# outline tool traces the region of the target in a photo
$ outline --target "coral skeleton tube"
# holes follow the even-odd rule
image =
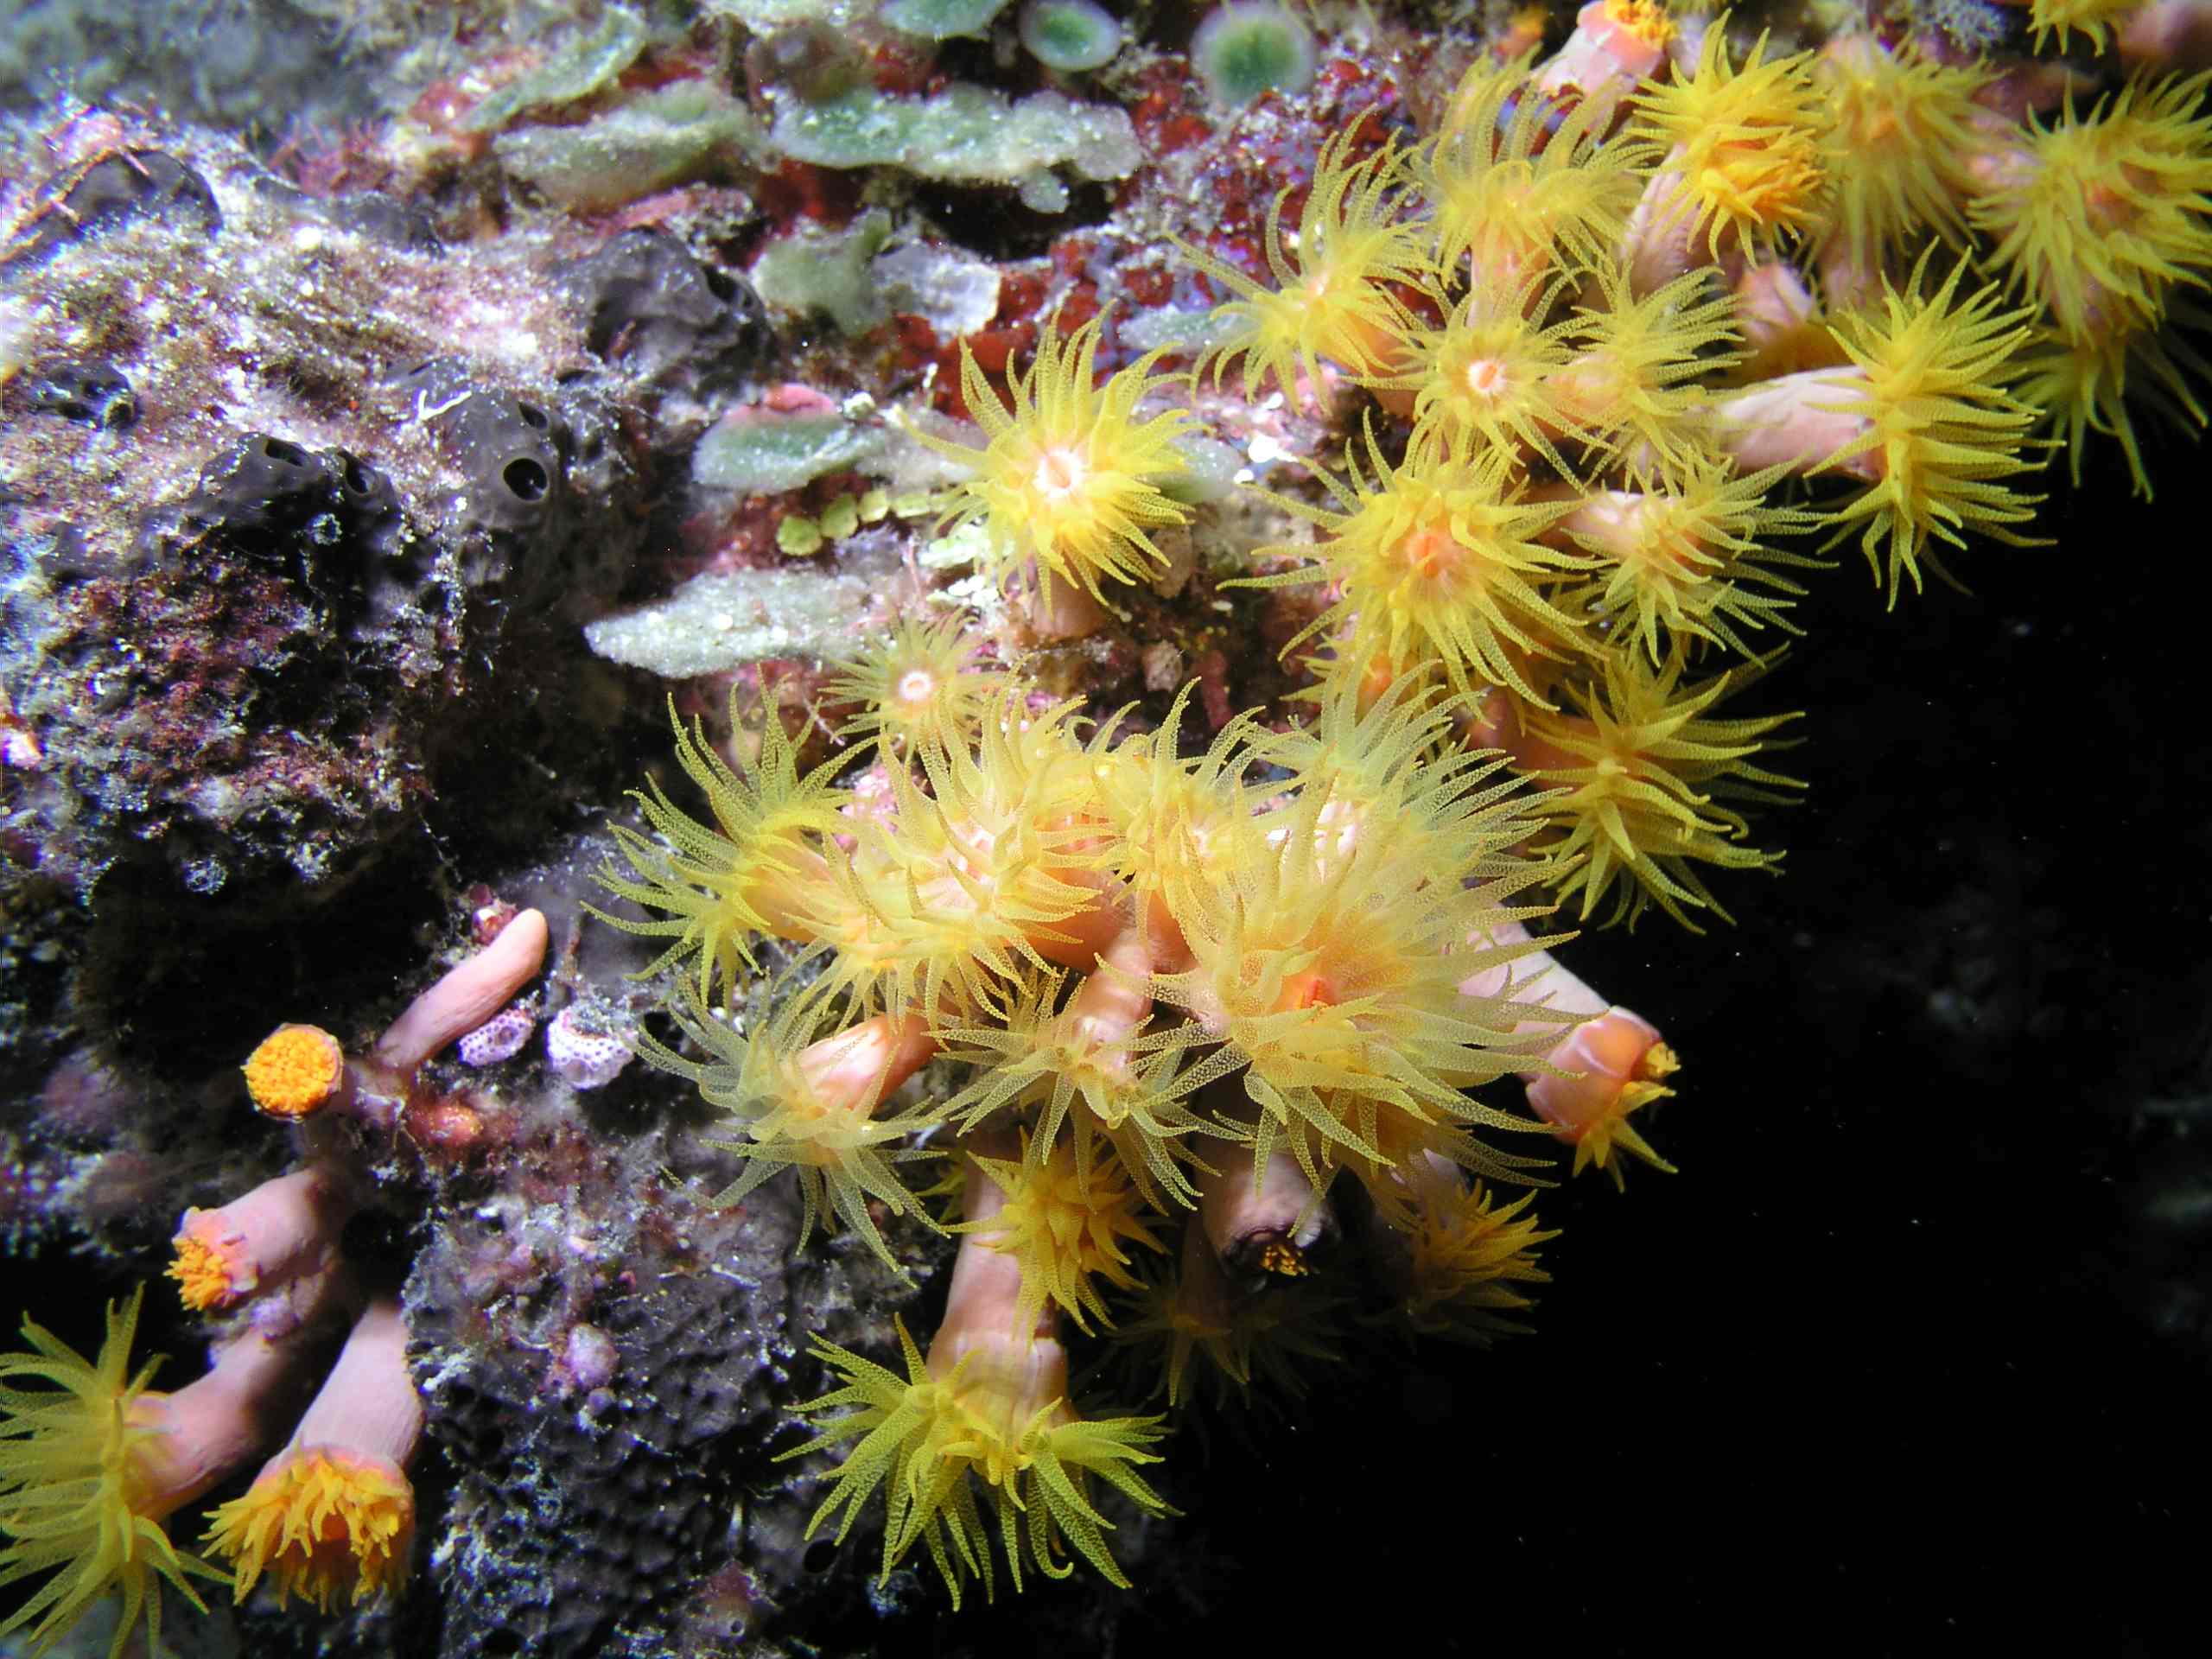
[[[2171,69],[2190,73],[2212,67],[2212,0],[2153,0],[2121,17],[2117,23],[2117,45],[2121,61],[2133,70]]]
[[[130,1414],[134,1426],[156,1431],[139,1453],[139,1465],[149,1492],[157,1494],[147,1512],[164,1516],[192,1502],[248,1461],[275,1439],[282,1426],[275,1415],[297,1370],[299,1344],[251,1327],[215,1348],[209,1370],[174,1394],[152,1393],[142,1397]]]
[[[926,1020],[911,1014],[878,1015],[810,1044],[798,1055],[798,1068],[824,1113],[869,1111],[914,1075],[934,1054],[938,1045]]]
[[[404,1582],[415,1518],[414,1497],[404,1471],[420,1440],[424,1413],[405,1363],[406,1326],[396,1301],[382,1297],[363,1312],[332,1371],[284,1450],[269,1461],[245,1495],[217,1509],[207,1535],[209,1546],[237,1564],[237,1598],[242,1602],[264,1572],[275,1577],[281,1598],[300,1593],[327,1611],[343,1591],[354,1601]]]
[[[315,1027],[296,1024],[282,1025],[258,1046],[243,1066],[250,1096],[264,1115],[296,1122],[326,1115],[354,1116],[382,1127],[394,1122],[423,1063],[501,1012],[542,969],[548,943],[548,927],[542,912],[531,908],[513,916],[493,942],[454,967],[415,999],[367,1055],[347,1056],[336,1037]]]
[[[1661,1084],[1680,1065],[1651,1022],[1610,1001],[1545,951],[1509,963],[1486,969],[1462,982],[1463,995],[1486,998],[1519,991],[1541,974],[1548,995],[1547,1007],[1577,1021],[1545,1055],[1546,1069],[1522,1071],[1529,1106],[1558,1138],[1575,1147],[1574,1173],[1593,1164],[1621,1178],[1608,1157],[1615,1145],[1671,1173],[1673,1170],[1625,1121],[1637,1108],[1674,1092]],[[1488,930],[1484,942],[1502,946],[1529,938],[1521,923],[1507,919]],[[1523,1031],[1542,1022],[1524,1021]]]
[[[373,1053],[377,1062],[403,1077],[411,1076],[424,1062],[502,1010],[541,969],[548,945],[548,925],[543,912],[531,908],[515,914],[489,945],[466,959],[418,996],[380,1039]]]
[[[175,1259],[168,1271],[187,1305],[199,1310],[226,1308],[327,1265],[334,1256],[338,1235],[354,1207],[327,1169],[313,1166],[268,1181],[216,1210],[188,1209],[175,1238]]]
[[[1831,466],[1843,474],[1871,481],[1881,478],[1885,463],[1880,451],[1862,447],[1873,422],[1853,400],[1863,397],[1867,379],[1861,370],[1847,367],[1804,371],[1776,378],[1719,402],[1713,410],[1712,434],[1716,443],[1748,471],[1779,465],[1798,473],[1812,473]]]
[[[1551,99],[1575,93],[1585,102],[1612,105],[1664,65],[1675,29],[1662,6],[1646,0],[1590,0],[1576,15],[1576,27],[1557,53],[1537,70],[1535,88]]]
[[[993,1247],[996,1234],[986,1227],[1004,1211],[1007,1192],[971,1162],[965,1176],[962,1208],[964,1223],[978,1230],[963,1236],[954,1260],[944,1316],[930,1352],[932,1375],[940,1374],[982,1333],[995,1332],[1027,1342],[1031,1338],[1050,1340],[1057,1328],[1058,1313],[1048,1303],[1023,1332],[1016,1317],[1022,1303],[1022,1267],[1019,1257]],[[1016,1151],[1007,1137],[1001,1135],[969,1150]]]
[[[1216,1256],[1233,1281],[1250,1287],[1271,1275],[1297,1276],[1310,1271],[1309,1257],[1318,1247],[1335,1236],[1338,1222],[1324,1192],[1317,1191],[1290,1152],[1276,1149],[1254,1173],[1248,1173],[1241,1160],[1224,1160],[1223,1170],[1199,1173],[1199,1217]]]

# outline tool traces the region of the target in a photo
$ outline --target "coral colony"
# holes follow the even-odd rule
[[[2195,295],[2212,270],[2212,132],[2194,3],[1820,9],[1821,40],[1637,0],[1594,0],[1567,23],[1517,12],[1404,96],[1364,67],[1352,17],[1234,0],[1171,54],[1085,0],[1033,0],[995,22],[1049,71],[1033,100],[887,71],[995,24],[999,6],[899,0],[874,65],[823,22],[741,30],[744,99],[621,9],[554,54],[509,55],[317,165],[397,188],[494,156],[556,211],[658,202],[599,226],[604,295],[652,282],[664,302],[579,336],[664,372],[726,312],[654,223],[721,168],[753,168],[794,202],[862,164],[1014,192],[1039,218],[1117,183],[1134,234],[1070,233],[1039,279],[893,234],[887,218],[799,209],[754,264],[765,305],[918,353],[861,400],[789,384],[735,405],[699,384],[694,484],[748,540],[659,609],[585,619],[601,656],[729,686],[730,721],[690,691],[634,808],[591,855],[594,917],[549,959],[546,917],[486,899],[467,951],[372,1043],[288,1022],[243,1059],[243,1089],[297,1150],[285,1173],[175,1224],[173,1288],[216,1332],[207,1374],[165,1393],[129,1357],[143,1288],[118,1302],[89,1362],[34,1323],[0,1369],[0,1579],[35,1585],[7,1625],[48,1646],[106,1594],[156,1637],[163,1599],[268,1587],[330,1611],[405,1587],[428,1382],[392,1277],[348,1259],[348,1222],[411,1202],[391,1144],[488,1159],[500,1070],[543,1063],[571,1090],[622,1086],[708,1120],[725,1183],[700,1218],[792,1195],[798,1246],[880,1264],[889,1306],[950,1255],[943,1318],[923,1341],[902,1313],[785,1352],[812,1437],[791,1446],[825,1535],[880,1533],[882,1573],[926,1553],[949,1593],[1083,1569],[1123,1586],[1116,1529],[1172,1511],[1171,1429],[1182,1413],[1291,1391],[1368,1324],[1479,1344],[1523,1329],[1546,1240],[1535,1205],[1558,1179],[1670,1166],[1652,1122],[1678,1066],[1660,1031],[1552,959],[1566,928],[1659,920],[1700,931],[1781,860],[1752,817],[1798,788],[1773,760],[1790,717],[1726,711],[1798,639],[1792,601],[1859,556],[1891,607],[1990,549],[2033,548],[2050,467],[2110,444],[2146,493],[2145,430],[2203,423]],[[546,413],[431,362],[403,394],[491,548],[524,534],[582,447],[572,407]],[[177,537],[329,523],[327,541],[385,532],[397,496],[333,436],[254,439],[187,495]],[[116,119],[47,190],[11,196],[12,262],[30,272],[99,219],[241,211]],[[124,378],[56,368],[64,312],[25,276],[0,342],[12,395],[96,429],[146,419]],[[856,643],[809,619],[868,605],[836,559],[873,537],[933,590]],[[551,1363],[589,1415],[635,1354],[571,1309]],[[626,992],[540,1001],[583,945],[639,936],[659,951]],[[309,567],[273,575],[246,558],[238,580],[302,582],[330,616],[404,615],[416,600]],[[777,613],[785,677],[699,652],[701,605],[726,634]],[[1137,629],[1144,692],[1109,703],[1083,678],[1084,645]],[[427,707],[436,683],[397,656],[347,671]],[[0,710],[23,776],[52,741],[25,712]],[[1198,575],[1211,620],[1142,632]],[[1252,618],[1271,648],[1234,658],[1220,616]],[[378,570],[442,566],[399,537]],[[1212,189],[1232,152],[1262,188]],[[1283,693],[1240,710],[1232,679]]]

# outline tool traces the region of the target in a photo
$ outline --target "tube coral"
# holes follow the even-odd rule
[[[1332,138],[1319,158],[1294,236],[1281,223],[1291,191],[1280,192],[1268,211],[1262,244],[1274,286],[1268,287],[1205,251],[1179,242],[1179,249],[1191,264],[1232,296],[1217,311],[1231,327],[1227,340],[1207,353],[1199,367],[1211,365],[1217,385],[1230,360],[1243,359],[1242,382],[1248,398],[1270,378],[1289,398],[1299,398],[1300,374],[1319,397],[1325,359],[1355,376],[1388,375],[1400,369],[1394,344],[1414,323],[1414,314],[1393,289],[1422,291],[1433,286],[1419,236],[1406,217],[1401,156],[1391,142],[1363,157],[1355,156],[1360,132],[1353,126]]]
[[[160,1580],[166,1580],[198,1611],[206,1611],[190,1579],[226,1581],[228,1574],[173,1545],[161,1522],[195,1493],[163,1479],[171,1468],[158,1453],[165,1426],[149,1418],[150,1382],[159,1360],[150,1360],[133,1375],[127,1368],[143,1287],[107,1310],[105,1337],[96,1360],[88,1362],[28,1318],[22,1331],[32,1351],[0,1357],[0,1516],[9,1542],[0,1553],[0,1586],[48,1572],[50,1576],[0,1626],[0,1634],[28,1626],[34,1651],[46,1652],[97,1597],[119,1587],[124,1608],[109,1653],[118,1659],[143,1615],[149,1646],[158,1649],[161,1619]],[[48,1385],[33,1389],[17,1386],[24,1379]]]
[[[699,721],[685,729],[670,702],[678,766],[706,795],[714,823],[702,824],[673,804],[656,780],[632,798],[666,847],[622,824],[613,830],[630,873],[607,863],[596,878],[605,891],[661,915],[637,920],[593,909],[589,913],[625,931],[671,941],[640,977],[696,956],[696,987],[702,1002],[753,963],[747,936],[753,932],[787,933],[809,884],[824,871],[818,842],[839,825],[829,793],[835,762],[801,773],[797,749],[773,716],[763,725],[758,760],[732,765],[715,751]],[[731,723],[737,726],[735,691],[732,691]]]
[[[1007,403],[1001,403],[963,342],[961,385],[969,412],[982,426],[988,442],[979,450],[914,428],[914,435],[931,448],[974,468],[953,517],[984,526],[1002,580],[1027,565],[1103,601],[1105,583],[1134,583],[1167,563],[1150,532],[1185,522],[1185,510],[1161,491],[1158,481],[1188,470],[1174,443],[1188,425],[1188,413],[1173,408],[1141,417],[1138,408],[1166,383],[1154,372],[1157,353],[1112,375],[1103,387],[1093,385],[1101,323],[1096,318],[1062,338],[1048,322],[1027,372],[1009,375]]]
[[[242,1602],[264,1572],[276,1579],[280,1599],[298,1593],[327,1612],[340,1592],[349,1588],[353,1602],[404,1584],[415,1518],[414,1494],[404,1471],[422,1433],[423,1408],[405,1365],[406,1328],[396,1303],[387,1299],[374,1303],[359,1317],[334,1367],[284,1450],[268,1462],[246,1494],[216,1509],[205,1539],[211,1548],[237,1563],[236,1598]]]

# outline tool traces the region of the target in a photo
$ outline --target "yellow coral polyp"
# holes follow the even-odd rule
[[[1069,1314],[1080,1330],[1090,1332],[1089,1316],[1111,1325],[1105,1302],[1092,1281],[1096,1277],[1127,1290],[1138,1286],[1124,1243],[1157,1250],[1164,1248],[1140,1217],[1139,1196],[1116,1158],[1108,1157],[1079,1172],[1074,1146],[1064,1141],[1039,1162],[1010,1161],[977,1155],[974,1162],[1007,1197],[999,1212],[980,1221],[959,1224],[948,1230],[978,1233],[990,1248],[1017,1259],[1021,1269],[1021,1287],[1012,1328],[1018,1332],[1033,1329],[1048,1300]]]
[[[1501,1335],[1525,1334],[1529,1328],[1511,1317],[1531,1307],[1531,1299],[1517,1287],[1549,1282],[1551,1275],[1535,1263],[1535,1249],[1559,1235],[1543,1229],[1529,1208],[1535,1196],[1529,1192],[1502,1206],[1484,1182],[1463,1183],[1455,1173],[1429,1166],[1416,1176],[1406,1214],[1409,1259],[1401,1311],[1409,1328],[1417,1332],[1484,1346]]]
[[[1632,656],[1607,658],[1603,681],[1579,693],[1587,715],[1528,714],[1529,769],[1538,785],[1557,791],[1543,808],[1554,827],[1537,846],[1563,872],[1559,895],[1586,920],[1610,893],[1615,898],[1611,920],[1634,923],[1653,905],[1693,931],[1700,931],[1688,912],[1701,908],[1730,920],[1696,870],[1699,864],[1739,869],[1772,869],[1781,855],[1749,846],[1750,823],[1717,796],[1777,803],[1802,784],[1752,764],[1762,741],[1794,715],[1728,720],[1707,718],[1707,711],[1729,694],[1732,676],[1726,673],[1701,685],[1681,686],[1685,659],[1679,653],[1655,672]]]
[[[2107,44],[2108,30],[2145,7],[2148,0],[2029,0],[2030,24],[2037,51],[2044,50],[2054,35],[2058,50],[2069,49],[2072,33],[2079,30],[2094,49],[2102,50]]]
[[[45,1653],[100,1596],[119,1589],[123,1605],[108,1657],[119,1659],[143,1616],[149,1650],[160,1651],[161,1596],[156,1577],[167,1580],[197,1611],[207,1611],[188,1577],[227,1581],[225,1572],[175,1548],[160,1522],[178,1501],[155,1479],[162,1430],[142,1421],[157,1359],[130,1375],[126,1370],[143,1287],[107,1309],[105,1338],[96,1361],[89,1362],[27,1318],[22,1333],[31,1351],[0,1356],[0,1586],[51,1573],[0,1625],[0,1635],[28,1627],[31,1651]]]
[[[1961,299],[1962,259],[1931,296],[1919,292],[1928,261],[1924,255],[1902,293],[1886,285],[1881,306],[1837,318],[1834,332],[1859,373],[1837,379],[1846,393],[1826,409],[1864,420],[1864,435],[1829,457],[1832,467],[1856,461],[1873,480],[1835,511],[1830,545],[1859,531],[1860,544],[1878,582],[1885,580],[1892,606],[1908,576],[1917,592],[1923,561],[1942,574],[1933,542],[1964,548],[1966,528],[2018,548],[2039,544],[2012,527],[2032,520],[2040,496],[2024,494],[2006,481],[2037,464],[2024,455],[2037,412],[2007,390],[2031,334],[2025,309],[2006,309],[1993,283]]]
[[[687,1058],[644,1033],[638,1050],[652,1065],[695,1083],[706,1103],[720,1109],[735,1137],[707,1143],[745,1160],[744,1172],[713,1198],[716,1205],[738,1205],[765,1180],[787,1168],[798,1171],[804,1207],[798,1244],[803,1248],[818,1218],[836,1217],[861,1238],[886,1266],[900,1270],[870,1212],[871,1199],[893,1213],[929,1219],[918,1198],[898,1177],[893,1164],[925,1153],[891,1147],[938,1116],[922,1107],[876,1118],[886,1076],[899,1044],[916,1039],[908,1021],[889,1015],[837,1034],[843,1040],[826,1049],[811,1045],[822,1020],[820,1004],[799,1000],[748,1037],[719,1017],[685,985],[683,995],[668,1005],[679,1031],[711,1058],[703,1063]]]
[[[1635,198],[1636,175],[1622,147],[1603,143],[1610,110],[1582,100],[1561,114],[1537,95],[1525,67],[1478,64],[1465,73],[1437,137],[1413,157],[1412,173],[1434,214],[1435,263],[1440,274],[1455,275],[1470,261],[1474,281],[1511,287],[1560,269],[1588,269],[1603,263],[1619,238]]]
[[[323,1109],[338,1095],[345,1082],[345,1055],[336,1038],[317,1027],[301,1023],[281,1026],[255,1048],[242,1068],[251,1103],[264,1115],[290,1121],[304,1118]]]
[[[209,1548],[236,1563],[236,1599],[242,1603],[264,1573],[273,1579],[281,1601],[296,1594],[327,1613],[341,1598],[355,1604],[385,1591],[397,1592],[404,1585],[415,1521],[414,1495],[405,1475],[384,1461],[326,1446],[293,1451],[273,1470],[264,1471],[245,1495],[217,1508],[204,1539]]]
[[[893,1014],[917,1006],[948,1017],[988,1000],[1009,982],[1057,958],[1087,963],[1103,910],[1101,868],[1114,855],[1090,816],[1090,764],[1068,728],[1069,704],[1027,718],[1016,687],[987,709],[976,746],[920,748],[922,779],[894,768],[889,779],[894,809],[887,822],[847,823],[855,846],[833,859],[825,881],[794,931],[830,959],[815,995],[861,1007],[880,1005]]]
[[[919,746],[965,747],[976,736],[983,718],[1007,683],[1005,674],[972,666],[973,648],[963,617],[957,613],[933,620],[901,617],[886,638],[837,667],[823,688],[827,701],[859,702],[861,711],[843,725],[840,735],[852,741],[872,735],[893,758],[911,756]]]
[[[1300,372],[1319,397],[1325,359],[1355,376],[1388,375],[1402,370],[1402,340],[1414,325],[1414,315],[1392,289],[1432,291],[1435,285],[1422,238],[1407,220],[1399,185],[1402,158],[1392,142],[1364,158],[1354,160],[1357,124],[1331,138],[1320,153],[1294,238],[1285,234],[1281,220],[1290,191],[1279,193],[1268,215],[1262,241],[1274,286],[1269,288],[1209,253],[1179,241],[1178,249],[1188,261],[1231,296],[1214,314],[1230,327],[1229,337],[1205,354],[1217,385],[1230,360],[1243,359],[1242,383],[1249,398],[1270,378],[1289,399],[1297,400]]]
[[[1802,233],[1817,223],[1832,180],[1835,154],[1820,90],[1812,79],[1809,53],[1769,60],[1764,34],[1739,69],[1729,60],[1724,22],[1718,22],[1707,31],[1694,73],[1646,90],[1637,99],[1639,121],[1652,137],[1656,160],[1674,182],[1662,197],[1662,217],[1686,219],[1692,236],[1704,240],[1713,258],[1731,246],[1753,259],[1779,239]]]
[[[1344,479],[1319,474],[1340,510],[1322,509],[1282,496],[1266,499],[1328,532],[1313,547],[1262,549],[1263,552],[1317,556],[1318,564],[1239,582],[1265,588],[1333,582],[1341,584],[1341,598],[1286,648],[1286,656],[1306,640],[1357,620],[1359,657],[1379,652],[1393,662],[1436,661],[1454,689],[1466,693],[1484,683],[1506,685],[1533,702],[1545,702],[1522,671],[1521,655],[1557,655],[1576,625],[1542,594],[1536,583],[1587,566],[1586,560],[1541,544],[1535,537],[1566,509],[1563,504],[1525,500],[1510,454],[1467,440],[1420,442],[1395,466],[1385,460],[1370,429],[1366,471],[1348,448]]]
[[[713,823],[703,824],[675,805],[656,779],[631,796],[661,842],[622,824],[612,828],[629,873],[607,863],[594,878],[606,892],[660,914],[639,921],[585,906],[588,913],[626,932],[671,941],[662,954],[633,977],[649,977],[687,958],[696,958],[696,989],[702,1002],[754,963],[748,936],[759,932],[792,937],[794,915],[826,871],[820,849],[824,838],[842,826],[831,790],[836,760],[802,772],[798,751],[772,708],[762,726],[758,758],[732,765],[715,751],[699,721],[686,729],[671,699],[669,708],[678,766],[707,797]],[[732,728],[740,729],[737,691],[733,688],[729,707]]]
[[[2032,126],[2021,148],[1994,162],[1990,181],[1969,206],[1974,226],[1997,239],[1993,262],[2007,270],[2015,290],[2049,307],[2058,328],[2071,340],[2085,340],[2161,318],[2175,289],[2212,283],[2212,117],[2202,107],[2212,75],[2131,83],[2083,117],[2069,106],[2049,126]]]
[[[1206,1080],[1240,1073],[1245,1094],[1260,1110],[1253,1133],[1255,1171],[1284,1145],[1318,1188],[1326,1166],[1386,1162],[1407,1124],[1526,1128],[1526,1123],[1471,1100],[1464,1090],[1494,1080],[1548,1043],[1539,1007],[1463,996],[1461,982],[1485,964],[1466,944],[1526,874],[1463,887],[1446,864],[1434,879],[1414,860],[1423,842],[1417,826],[1402,841],[1378,819],[1348,846],[1325,823],[1329,791],[1307,786],[1285,812],[1249,824],[1224,862],[1232,877],[1181,920],[1195,966],[1185,973],[1154,975],[1154,995],[1190,1011],[1195,1021],[1177,1033],[1187,1041],[1221,1039],[1222,1046],[1192,1069]],[[1491,805],[1467,817],[1459,831],[1488,852],[1525,825],[1513,808]],[[1470,1154],[1495,1173],[1510,1173],[1516,1160],[1469,1142]],[[1529,1023],[1523,1036],[1507,1036],[1522,1019]]]
[[[981,450],[914,430],[927,447],[974,468],[953,516],[984,524],[1002,580],[1029,564],[1103,601],[1105,583],[1136,583],[1168,563],[1150,533],[1184,523],[1188,512],[1160,488],[1160,481],[1189,471],[1175,443],[1189,426],[1188,412],[1173,408],[1140,417],[1138,406],[1173,382],[1154,372],[1157,353],[1093,385],[1102,320],[1095,319],[1063,338],[1047,323],[1027,372],[1010,373],[1003,404],[963,342],[962,390],[969,414],[983,429],[988,442]]]
[[[1962,239],[1964,226],[1958,203],[1969,189],[1968,162],[1980,146],[1975,97],[1993,78],[1982,67],[1940,63],[1906,46],[1892,49],[1867,32],[1834,40],[1821,54],[1815,67],[1817,82],[1827,91],[1840,144],[1850,164],[1836,169],[1836,193],[1823,235],[1840,238],[1853,264],[1871,273],[1889,251],[1931,230],[1953,240]]]
[[[1741,475],[1716,457],[1688,450],[1677,468],[1629,474],[1627,490],[1592,492],[1560,524],[1563,532],[1605,564],[1580,597],[1586,610],[1616,621],[1626,637],[1640,642],[1655,669],[1683,641],[1701,640],[1757,657],[1743,632],[1772,626],[1796,633],[1785,612],[1804,589],[1767,566],[1815,567],[1822,562],[1775,550],[1764,539],[1778,530],[1805,527],[1817,521],[1814,514],[1766,504],[1783,468]]]
[[[1411,342],[1420,365],[1407,375],[1374,382],[1379,387],[1413,391],[1417,442],[1432,435],[1446,443],[1534,451],[1563,474],[1569,470],[1549,435],[1558,424],[1546,383],[1568,361],[1563,338],[1573,327],[1572,321],[1545,325],[1535,321],[1548,309],[1552,294],[1549,285],[1498,286],[1479,280],[1441,328],[1421,331]]]
[[[794,1408],[811,1415],[851,1408],[826,1421],[816,1439],[781,1456],[788,1459],[851,1443],[831,1490],[809,1522],[808,1535],[842,1510],[835,1539],[842,1544],[876,1487],[886,1487],[889,1507],[882,1556],[884,1577],[919,1542],[925,1545],[958,1609],[963,1578],[980,1577],[988,1594],[995,1582],[992,1538],[978,1503],[976,1483],[980,1480],[996,1510],[998,1541],[1019,1591],[1025,1557],[1050,1578],[1068,1576],[1070,1547],[1116,1587],[1129,1587],[1103,1536],[1111,1526],[1093,1505],[1084,1486],[1088,1477],[1102,1478],[1154,1515],[1171,1512],[1136,1469],[1160,1459],[1148,1448],[1162,1437],[1157,1416],[1084,1421],[1066,1405],[1066,1358],[1056,1340],[952,1342],[941,1332],[927,1363],[898,1319],[906,1377],[825,1341],[812,1351],[842,1378],[843,1386]]]
[[[1062,978],[1053,973],[1026,981],[1004,1001],[997,1024],[948,1024],[938,1032],[949,1058],[976,1066],[976,1078],[945,1103],[945,1116],[963,1130],[972,1129],[1000,1110],[1035,1110],[1026,1156],[1034,1166],[1067,1149],[1078,1193],[1085,1193],[1102,1144],[1114,1149],[1118,1167],[1149,1203],[1194,1205],[1198,1196],[1185,1165],[1197,1163],[1187,1137],[1226,1133],[1191,1110],[1185,1100],[1197,1082],[1184,1072],[1182,1052],[1141,1032],[1100,1038],[1085,1018],[1057,1007]]]

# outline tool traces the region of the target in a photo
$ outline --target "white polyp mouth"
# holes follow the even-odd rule
[[[1046,449],[1037,462],[1033,481],[1036,489],[1046,498],[1058,501],[1079,490],[1090,473],[1087,461],[1080,453],[1066,448]]]
[[[933,697],[936,689],[935,678],[928,671],[911,670],[899,677],[894,686],[894,696],[899,702],[910,705],[925,705]]]
[[[1504,390],[1507,377],[1504,365],[1495,359],[1479,359],[1470,363],[1464,372],[1463,380],[1469,393],[1476,398],[1486,401],[1495,398]]]

